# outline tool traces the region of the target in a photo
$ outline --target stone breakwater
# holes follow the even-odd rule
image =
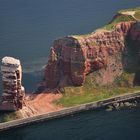
[[[77,113],[88,110],[93,110],[105,108],[110,108],[110,106],[115,109],[115,108],[117,109],[121,107],[127,107],[127,106],[131,107],[136,105],[139,104],[140,98],[140,92],[135,92],[137,93],[132,93],[119,96],[118,96],[104,100],[99,101],[95,102],[88,103],[72,107],[62,109],[58,111],[46,113],[44,114],[38,115],[31,117],[22,119],[18,119],[13,121],[2,123],[0,123],[0,131],[2,131],[10,129],[19,127],[24,126],[35,123],[39,122],[53,119],[62,117],[76,113]]]
[[[24,87],[23,87],[21,82],[22,80],[22,70],[21,65],[19,60],[12,57],[4,57],[2,60],[1,70],[2,76],[3,88],[3,92],[1,101],[0,106],[0,110],[4,110],[11,111],[15,110],[22,109],[24,102],[24,98],[25,94]]]

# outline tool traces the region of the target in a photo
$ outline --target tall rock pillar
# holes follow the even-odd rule
[[[23,106],[25,93],[24,88],[21,83],[22,79],[22,70],[20,62],[21,61],[12,57],[4,57],[2,60],[1,71],[2,75],[3,89],[2,99],[1,101],[0,110],[15,110],[22,109]]]

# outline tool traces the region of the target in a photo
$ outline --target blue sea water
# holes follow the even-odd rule
[[[122,9],[135,7],[140,6],[140,0],[0,0],[0,59],[5,56],[12,56],[20,59],[23,66],[23,82],[27,92],[31,92],[35,89],[37,84],[43,78],[42,70],[47,61],[49,54],[50,47],[53,45],[53,41],[58,38],[68,35],[77,34],[85,34],[91,32],[95,29],[101,27],[110,21],[117,11]],[[90,113],[80,114],[80,116],[67,118],[61,120],[48,122],[18,130],[19,131],[11,131],[7,134],[0,134],[0,140],[15,139],[20,139],[37,140],[41,139],[52,140],[58,139],[59,140],[63,139],[72,140],[92,140],[90,139],[99,140],[140,140],[140,125],[139,121],[140,115],[140,110],[129,110],[125,112],[97,113]]]
[[[140,114],[140,109],[126,109],[128,110],[113,111],[109,112],[101,111],[90,111],[82,113],[76,114],[72,116],[65,117],[60,119],[52,120],[45,122],[41,122],[41,123],[28,126],[11,130],[10,131],[0,132],[0,140],[139,140],[140,138],[140,120],[139,122]]]
[[[77,34],[85,34],[93,31],[93,30],[102,26],[109,22],[118,10],[122,9],[135,7],[140,5],[140,0],[106,0],[108,1],[102,0],[0,0],[0,59],[5,56],[12,56],[20,59],[22,63],[23,67],[24,77],[23,81],[27,91],[33,91],[35,88],[37,83],[42,79],[42,74],[38,71],[42,70],[47,61],[49,54],[50,47],[53,45],[53,41],[58,38],[68,35]]]

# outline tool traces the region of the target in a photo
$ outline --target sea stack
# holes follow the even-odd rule
[[[1,70],[2,76],[3,88],[3,92],[0,106],[0,110],[14,111],[17,110],[22,109],[24,101],[25,91],[21,81],[22,81],[22,68],[20,62],[21,61],[12,57],[4,57],[2,60]]]

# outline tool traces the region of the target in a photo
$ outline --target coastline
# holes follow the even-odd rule
[[[65,108],[58,110],[60,111],[55,111],[38,115],[31,117],[20,119],[15,120],[3,123],[0,123],[0,131],[8,130],[10,129],[24,126],[39,122],[44,121],[50,120],[63,117],[66,116],[77,113],[89,110],[100,109],[102,108],[111,106],[118,107],[123,106],[120,104],[128,103],[134,101],[136,102],[137,99],[140,99],[140,91],[136,91],[138,92],[129,93],[121,95],[106,99],[97,101],[95,102],[88,103],[79,105],[72,107]]]
[[[92,34],[84,36],[70,36],[57,40],[53,48],[51,48],[51,55],[45,70],[45,82],[41,85],[43,88],[47,86],[53,88],[53,89],[57,87],[62,88],[66,85],[72,83],[75,89],[75,90],[69,86],[64,89],[67,95],[72,95],[74,98],[65,97],[62,99],[63,94],[51,94],[51,92],[48,94],[43,93],[30,97],[25,101],[22,99],[19,103],[24,106],[18,107],[14,110],[22,109],[18,111],[24,116],[18,119],[3,123],[4,122],[0,123],[0,131],[8,130],[9,129],[23,126],[38,122],[52,119],[59,118],[72,114],[88,110],[105,109],[111,110],[129,106],[130,107],[136,106],[140,101],[140,91],[129,91],[132,93],[123,94],[115,96],[114,97],[114,93],[121,93],[126,88],[132,87],[136,84],[140,85],[139,81],[135,80],[136,75],[136,71],[132,74],[126,71],[126,68],[123,69],[123,62],[120,54],[124,54],[125,42],[128,39],[130,40],[128,47],[131,47],[132,41],[138,38],[136,29],[138,29],[139,25],[133,21],[137,19],[132,18],[132,12],[126,12],[121,14],[116,15],[112,22],[103,28],[107,30],[98,30]],[[103,86],[109,83],[114,83],[111,85],[117,85],[117,87],[114,91],[112,88],[110,93],[108,89],[102,88],[94,88],[100,84]],[[11,85],[11,78],[6,81],[10,84],[4,88],[7,92],[5,96],[6,101],[9,101],[7,95],[9,91],[9,85]],[[59,43],[63,44],[61,50],[63,47],[65,51],[61,51],[61,54],[58,50],[57,47],[59,48]],[[57,103],[63,103],[62,106],[57,104],[52,104],[55,99],[61,99]],[[129,36],[128,31],[132,28],[130,36],[134,36],[132,39],[126,37]],[[15,71],[15,81],[18,81],[17,77],[17,73]],[[4,73],[9,73],[9,66]],[[20,105],[16,102],[11,102],[15,105]],[[21,89],[22,85],[20,85],[16,90]],[[14,88],[9,92],[14,93]],[[96,94],[97,92],[101,93],[97,96]],[[51,69],[54,69],[53,74],[52,73]],[[96,100],[92,101],[95,97],[96,95]],[[70,105],[68,106],[63,107],[63,105]],[[125,18],[125,22],[121,19]],[[63,62],[61,65],[62,59],[63,55]],[[71,90],[74,94],[70,94]],[[129,69],[130,71],[132,66],[131,65]],[[77,86],[80,88],[77,91]],[[23,93],[21,97],[25,96]],[[80,96],[73,96],[75,95],[82,95]],[[76,104],[78,100],[79,105]],[[95,51],[98,55],[94,54]],[[9,78],[8,74],[5,75]],[[68,54],[66,52],[72,52]],[[19,73],[22,73],[21,69]],[[69,98],[71,102],[69,102],[68,98]],[[99,50],[99,45],[101,47]],[[113,49],[117,47],[117,49]],[[73,106],[69,106],[72,104]]]

